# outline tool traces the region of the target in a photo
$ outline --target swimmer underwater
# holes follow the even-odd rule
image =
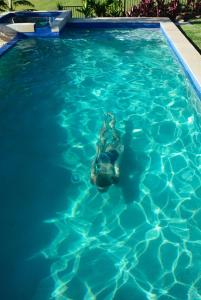
[[[114,184],[118,183],[119,177],[120,175],[119,166],[121,155],[124,149],[122,144],[120,135],[119,131],[115,127],[115,123],[116,123],[114,115],[111,113],[106,113],[106,118],[101,129],[98,143],[96,149],[96,154],[95,158],[92,163],[91,170],[91,183],[96,185],[99,191],[103,192],[107,191],[110,186]]]

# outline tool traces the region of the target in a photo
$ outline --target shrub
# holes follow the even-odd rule
[[[193,16],[201,13],[201,1],[199,0],[187,0],[187,4],[186,5],[182,5],[179,0],[169,0],[171,1],[167,2],[164,0],[141,0],[139,4],[132,7],[126,14],[127,16],[132,17],[137,17],[141,16],[148,17],[166,17],[172,18],[170,19],[175,20],[177,16],[181,13],[187,13]]]
[[[83,15],[87,18],[88,17],[92,17],[94,16],[93,11],[92,4],[93,4],[92,2],[94,1],[88,0],[83,0],[82,4],[82,8],[81,9],[77,9],[77,11],[83,14],[85,14]]]
[[[8,5],[7,4],[4,0],[0,0],[0,11],[3,11],[8,10]]]
[[[201,14],[201,1],[199,0],[187,0],[186,8],[186,12],[187,11],[194,15],[197,15]]]
[[[115,16],[113,17],[121,16],[122,14],[122,1],[120,0],[83,0],[82,8],[77,10],[85,15],[85,17],[102,17]]]
[[[56,5],[58,10],[63,10],[63,5],[59,2],[58,1]]]

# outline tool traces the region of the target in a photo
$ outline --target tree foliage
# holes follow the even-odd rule
[[[114,16],[112,17],[122,16],[122,1],[120,0],[83,0],[83,4],[81,9],[76,9],[80,12],[83,13],[85,17],[105,17]]]
[[[130,17],[163,17],[168,17],[172,19],[173,20],[175,20],[178,15],[183,14],[185,19],[185,15],[189,15],[189,17],[193,17],[200,14],[201,12],[201,0],[187,0],[186,4],[183,3],[179,0],[168,0],[170,1],[162,0],[142,0],[138,3],[140,4],[135,5],[128,11],[126,15]]]
[[[0,11],[7,11],[7,10],[11,11],[16,10],[14,9],[18,6],[26,6],[31,7],[33,8],[34,6],[30,1],[26,0],[0,0]]]
[[[6,2],[4,0],[0,0],[0,11],[4,11],[8,10],[8,6]]]

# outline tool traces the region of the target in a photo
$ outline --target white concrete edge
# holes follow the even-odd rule
[[[167,38],[173,49],[176,53],[178,57],[183,65],[185,69],[191,78],[194,84],[200,95],[201,95],[201,56],[199,53],[187,39],[174,23],[169,20],[169,22],[160,22],[160,25],[161,29]]]
[[[28,32],[35,32],[35,23],[15,23],[11,24],[7,24],[6,27],[8,27],[12,29],[17,32],[21,33]]]
[[[25,11],[14,11],[17,13],[50,13],[48,12],[52,13],[53,12],[58,13],[62,13],[67,11],[69,10],[37,10],[29,11],[23,10]]]
[[[126,23],[153,23],[168,22],[170,21],[169,18],[164,17],[162,18],[156,17],[150,18],[152,17],[101,17],[97,18],[72,18],[71,22],[74,23],[95,23],[104,22],[115,23],[119,22]]]
[[[51,31],[53,32],[57,32],[59,33],[66,24],[68,22],[72,19],[72,11],[68,10],[67,11],[63,11],[62,13],[57,16],[51,25]]]

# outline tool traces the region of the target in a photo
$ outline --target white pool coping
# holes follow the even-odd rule
[[[140,17],[121,17],[119,18],[97,18],[75,19],[71,19],[71,23],[103,23],[101,22],[108,23],[143,23],[156,24],[160,24],[160,27],[167,39],[183,66],[185,70],[188,74],[193,82],[195,87],[201,97],[201,56],[199,53],[187,39],[174,23],[168,18],[160,18],[154,17],[156,18]]]
[[[97,22],[116,23],[120,22],[123,23],[157,23],[155,24],[162,22],[167,23],[165,22],[170,22],[172,23],[169,18],[165,17],[100,17],[98,18],[72,18],[71,21],[73,23],[84,23],[82,22],[89,23],[99,23]]]
[[[199,94],[201,95],[201,56],[199,53],[187,39],[172,21],[163,23],[163,22],[160,23],[162,31],[163,31],[175,52],[184,66],[185,69],[188,73],[193,81],[193,82],[197,89]]]

